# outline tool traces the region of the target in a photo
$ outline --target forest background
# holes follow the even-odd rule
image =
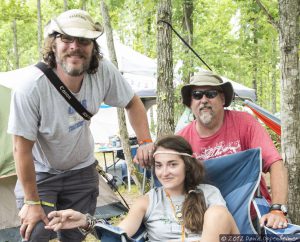
[[[214,71],[240,83],[253,88],[257,91],[257,103],[273,113],[278,112],[280,108],[280,92],[278,34],[255,2],[239,0],[235,1],[229,0],[200,0],[191,5],[193,9],[191,17],[192,23],[192,46]],[[41,57],[40,51],[43,40],[42,36],[43,26],[52,18],[66,9],[79,8],[87,10],[96,20],[102,22],[99,2],[84,0],[65,1],[49,0],[42,1],[30,0],[16,0],[12,1],[0,0],[0,71],[7,71],[12,70],[36,63]],[[156,27],[157,1],[149,0],[110,0],[105,2],[109,8],[113,30],[123,43],[152,58],[156,58]],[[205,67],[177,37],[173,34],[173,60],[175,64],[180,60],[190,65],[184,65],[180,70],[188,83],[187,73],[194,71],[194,67],[199,66]],[[188,31],[184,22],[184,15],[188,9],[184,9],[182,0],[172,1],[172,26],[185,37]],[[274,16],[278,16],[277,1],[265,1]],[[38,4],[40,4],[41,23],[38,22]],[[192,1],[186,1],[187,7]]]
[[[292,147],[283,150],[285,158],[289,164],[289,171],[292,175],[290,190],[300,191],[300,181],[298,177],[300,167],[299,162],[299,129],[295,125],[295,121],[299,120],[299,70],[292,69],[296,78],[290,79],[289,66],[282,64],[287,61],[282,53],[290,53],[296,49],[296,53],[299,53],[299,1],[295,0],[280,1],[274,0],[262,1],[267,12],[263,10],[259,0],[165,0],[106,0],[109,11],[113,30],[123,43],[148,56],[160,60],[159,46],[163,41],[171,43],[173,61],[174,65],[181,59],[184,64],[180,70],[184,82],[188,82],[190,76],[197,66],[205,67],[182,43],[173,33],[171,41],[161,38],[157,20],[160,16],[158,8],[160,1],[171,5],[172,25],[187,41],[216,73],[220,74],[256,90],[257,96],[257,103],[273,113],[280,112],[280,103],[287,112],[281,112],[285,116],[283,123],[284,147]],[[82,0],[60,0],[0,0],[0,71],[9,71],[35,63],[41,59],[41,50],[43,42],[43,27],[51,18],[68,9],[77,8],[87,10],[95,20],[102,22],[100,1]],[[290,49],[295,46],[287,46],[289,38],[286,34],[285,26],[276,26],[277,20],[282,24],[286,16],[279,13],[280,5],[297,6],[284,13],[295,10],[296,20],[296,48]],[[300,222],[299,210],[299,192],[289,194],[289,199],[297,202],[293,203],[292,214]],[[179,92],[175,89],[174,102],[174,113],[181,109]],[[158,96],[158,101],[164,101],[164,97]],[[299,67],[299,56],[297,55],[296,64]],[[283,85],[294,83],[296,87]],[[163,76],[158,71],[158,80]],[[173,103],[168,103],[173,112]],[[280,93],[280,84],[282,84],[282,90]]]

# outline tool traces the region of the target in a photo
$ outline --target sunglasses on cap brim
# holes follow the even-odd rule
[[[209,99],[213,99],[214,98],[218,95],[219,91],[217,90],[195,90],[193,91],[192,91],[191,95],[193,99],[198,100],[202,99],[204,95]]]

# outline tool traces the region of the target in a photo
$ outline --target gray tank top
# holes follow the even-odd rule
[[[169,200],[166,196],[164,191],[162,187],[151,189],[148,194],[149,198],[149,204],[143,221],[146,227],[148,233],[149,241],[153,242],[156,241],[171,241],[173,240],[178,241],[181,237],[181,225],[177,222]],[[202,184],[197,187],[202,190],[204,195],[207,207],[214,205],[221,205],[226,206],[226,203],[221,194],[219,190],[215,187],[211,185],[206,184]],[[180,196],[172,196],[171,198],[174,206],[181,210],[181,207],[184,200],[184,195]],[[199,240],[201,238],[201,234],[194,234],[186,229],[185,241]]]

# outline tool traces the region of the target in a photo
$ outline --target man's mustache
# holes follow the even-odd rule
[[[198,110],[202,111],[204,109],[211,109],[213,108],[209,105],[204,105],[199,107],[201,108]]]
[[[83,55],[82,51],[78,50],[73,50],[75,51],[71,51],[65,54],[65,56],[77,56],[82,58],[86,58],[84,54]]]

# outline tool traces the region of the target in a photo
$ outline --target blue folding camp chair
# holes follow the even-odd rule
[[[234,154],[208,160],[204,162],[206,173],[206,182],[215,186],[218,187],[226,202],[229,210],[232,214],[236,222],[241,234],[248,235],[254,235],[251,241],[260,241],[255,239],[259,238],[252,224],[250,213],[250,206],[256,191],[259,186],[259,182],[261,177],[262,162],[260,149],[252,149]],[[137,240],[128,238],[125,233],[118,228],[113,233],[115,227],[111,226],[108,230],[104,225],[100,225],[95,227],[99,237],[102,237],[101,241],[134,241],[142,242],[145,237],[145,231],[142,232],[142,236],[138,237]],[[275,230],[279,233],[288,231]]]
[[[249,241],[254,241],[260,237],[257,237],[257,231],[255,230],[251,220],[250,211],[250,205],[252,201],[256,210],[258,218],[269,212],[269,205],[265,198],[256,195],[259,190],[259,183],[261,178],[262,162],[260,149],[250,149],[248,150],[231,155],[205,161],[205,165],[207,176],[207,182],[218,187],[226,201],[228,209],[232,214],[238,226],[240,233],[248,236]],[[262,241],[296,241],[300,241],[300,226],[289,223],[287,229],[272,229],[265,226],[260,233]]]
[[[206,182],[219,188],[228,208],[235,220],[241,234],[257,234],[252,224],[250,213],[250,207],[251,201],[259,185],[261,174],[261,160],[260,149],[251,149],[246,151],[240,152],[234,154],[212,159],[205,161],[206,174]]]
[[[97,223],[95,226],[96,233],[98,238],[101,239],[101,242],[145,242],[147,238],[147,234],[144,225],[141,225],[141,226],[134,236],[131,237],[131,238],[127,236],[126,232],[125,232],[120,228],[109,224],[101,223]]]

